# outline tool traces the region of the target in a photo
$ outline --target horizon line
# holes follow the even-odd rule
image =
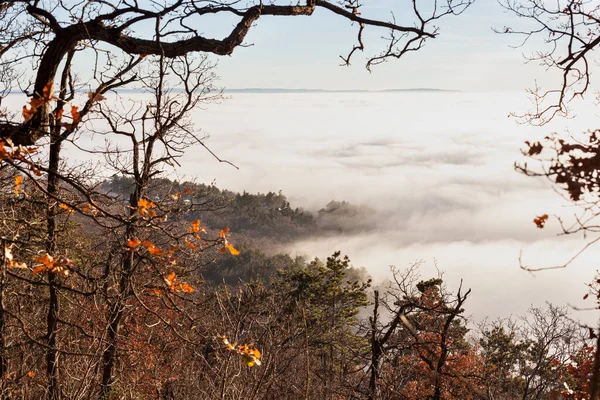
[[[438,93],[442,92],[453,93],[464,93],[469,91],[454,89],[426,88],[404,88],[382,89],[327,89],[305,88],[267,88],[255,87],[253,88],[215,88],[209,91],[213,93],[221,91],[224,93],[285,93],[382,93],[405,92],[433,92]],[[110,91],[125,93],[141,93],[148,90],[145,88],[115,88]],[[22,95],[26,93],[12,91],[5,96],[16,95]],[[89,91],[83,88],[74,90],[77,93],[85,93]],[[171,90],[184,90],[180,88],[164,88]]]
[[[330,92],[334,93],[361,92],[379,93],[386,92],[408,92],[412,91],[431,92],[463,92],[463,90],[453,89],[427,88],[418,87],[416,88],[403,88],[381,89],[328,89],[306,88],[271,88],[251,87],[249,88],[224,88],[223,92],[298,92]]]

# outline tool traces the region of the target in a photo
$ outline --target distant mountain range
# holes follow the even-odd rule
[[[272,94],[281,93],[379,93],[402,92],[433,92],[437,93],[444,92],[452,93],[463,92],[460,90],[452,90],[433,88],[414,88],[392,89],[371,90],[365,89],[330,89],[305,89],[301,88],[297,89],[289,88],[226,88],[223,93],[268,93]],[[120,88],[115,90],[120,93],[142,93],[149,91],[146,89],[130,89]],[[76,93],[87,93],[89,89],[77,89]],[[178,88],[172,88],[170,89],[176,92],[183,90]],[[23,94],[14,92],[10,95],[21,95]]]
[[[395,89],[370,90],[362,89],[344,89],[338,90],[316,89],[300,89],[278,88],[240,88],[236,89],[225,89],[224,93],[374,93],[397,92],[461,92],[458,90],[449,90],[433,88],[417,88]]]

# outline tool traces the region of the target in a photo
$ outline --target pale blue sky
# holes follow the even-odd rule
[[[440,35],[418,52],[407,55],[405,59],[393,60],[374,68],[371,74],[364,67],[367,55],[377,54],[384,44],[378,38],[387,31],[370,27],[365,30],[365,43],[367,47],[364,54],[356,53],[351,67],[340,67],[340,54],[346,55],[356,41],[356,26],[324,9],[318,9],[312,17],[262,17],[245,40],[252,47],[236,49],[231,57],[220,57],[218,73],[222,78],[221,84],[230,88],[264,87],[347,89],[373,89],[427,87],[476,91],[522,90],[533,85],[535,79],[544,80],[544,70],[536,65],[524,65],[523,50],[509,47],[519,43],[519,37],[493,33],[492,26],[501,29],[504,25],[524,24],[506,11],[494,0],[477,0],[461,17],[449,16],[439,21]],[[377,7],[363,7],[364,17],[388,19],[391,2],[382,0]],[[225,29],[232,25],[226,24],[206,32],[220,38],[226,34]],[[403,10],[396,8],[395,13],[399,21]]]
[[[378,54],[386,44],[379,38],[388,33],[385,29],[367,27],[364,32],[365,52],[356,52],[350,67],[342,67],[339,54],[346,56],[356,41],[357,26],[325,9],[318,8],[312,17],[261,17],[249,33],[244,43],[251,47],[238,47],[230,57],[212,57],[219,62],[217,73],[222,78],[219,85],[228,88],[305,88],[328,89],[379,89],[423,87],[472,91],[522,91],[533,86],[534,81],[552,83],[544,69],[534,64],[526,64],[522,52],[530,53],[540,42],[534,42],[526,49],[510,48],[520,42],[520,37],[495,34],[491,29],[528,23],[506,12],[496,0],[476,0],[461,16],[447,16],[436,22],[440,29],[438,38],[429,40],[423,49],[409,54],[399,60],[393,60],[373,68],[370,74],[364,66],[368,56]],[[393,10],[398,24],[414,25],[410,0],[367,0],[361,10],[364,17],[389,21]],[[232,15],[207,15],[192,21],[205,37],[221,39],[228,35],[240,18]],[[77,70],[82,76],[93,69],[93,52],[76,60]],[[152,37],[153,26],[139,26],[134,35],[142,37]],[[431,4],[432,0],[420,0],[423,5]]]

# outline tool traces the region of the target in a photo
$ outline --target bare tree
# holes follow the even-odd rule
[[[4,18],[10,26],[8,33],[3,34],[1,59],[4,64],[11,64],[13,68],[27,60],[33,65],[34,79],[29,92],[32,97],[34,108],[24,124],[8,121],[1,126],[0,137],[9,138],[16,144],[32,144],[47,133],[49,111],[45,102],[35,101],[44,97],[44,89],[53,81],[61,64],[71,52],[95,52],[97,69],[103,64],[109,67],[114,60],[113,48],[125,55],[160,55],[170,58],[183,56],[189,53],[198,52],[228,55],[241,45],[252,26],[263,16],[310,16],[316,8],[323,8],[359,26],[358,38],[360,45],[354,48],[344,60],[347,65],[356,49],[362,49],[362,33],[366,26],[387,29],[390,35],[384,50],[379,54],[368,59],[367,67],[421,48],[427,39],[435,38],[438,33],[434,24],[438,19],[451,14],[459,14],[470,4],[470,0],[448,0],[440,5],[426,6],[412,0],[414,26],[402,26],[395,23],[365,18],[360,14],[361,4],[352,0],[348,0],[339,5],[323,0],[309,0],[305,3],[293,6],[277,3],[248,5],[239,1],[222,3],[213,1],[179,0],[163,6],[153,2],[146,7],[137,3],[121,2],[111,3],[96,1],[83,3],[73,2],[44,3],[39,1],[5,1],[1,7]],[[200,17],[207,17],[216,14],[225,14],[237,17],[239,21],[224,40],[212,39],[202,36],[197,26]],[[155,26],[151,34],[146,37],[140,35],[148,24]],[[20,45],[25,46],[26,51],[21,54],[12,49]]]
[[[525,121],[542,126],[557,115],[567,116],[569,102],[576,97],[583,97],[590,88],[590,75],[596,62],[592,52],[600,43],[600,10],[595,3],[576,0],[564,0],[553,2],[546,2],[538,0],[503,0],[500,4],[524,21],[523,28],[506,26],[497,32],[517,35],[523,38],[522,45],[535,44],[536,50],[526,57],[531,61],[540,63],[551,72],[557,71],[561,77],[557,85],[545,89],[536,85],[530,92],[535,102],[535,110],[523,117]]]

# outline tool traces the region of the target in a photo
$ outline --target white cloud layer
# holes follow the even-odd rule
[[[558,225],[552,220],[544,230],[537,229],[531,219],[543,213],[567,216],[576,211],[550,189],[548,182],[524,177],[514,171],[513,162],[523,159],[520,153],[524,140],[536,140],[555,130],[563,131],[567,126],[573,133],[593,127],[598,121],[591,108],[581,104],[579,118],[540,128],[520,125],[507,116],[511,111],[522,112],[529,106],[523,94],[510,93],[325,93],[321,94],[236,94],[228,101],[196,115],[196,123],[214,135],[207,141],[216,153],[241,167],[239,171],[223,165],[216,165],[205,153],[190,151],[182,163],[186,173],[231,189],[263,192],[280,189],[297,205],[316,210],[333,199],[367,205],[375,210],[364,230],[351,235],[314,238],[289,246],[293,252],[324,257],[337,249],[348,254],[356,265],[365,266],[377,280],[386,277],[391,264],[401,267],[420,259],[429,260],[424,272],[432,273],[434,257],[451,285],[456,285],[463,278],[466,286],[473,288],[473,298],[468,309],[480,318],[486,315],[501,316],[522,312],[531,305],[542,305],[546,301],[584,305],[581,299],[597,268],[595,260],[598,249],[592,248],[566,270],[538,273],[534,276],[519,269],[518,257],[521,249],[526,263],[533,268],[562,264],[584,245],[584,239],[557,237]],[[596,318],[582,313],[581,318]]]
[[[434,274],[433,259],[444,272],[449,284],[455,287],[462,277],[465,286],[473,288],[473,297],[466,309],[478,318],[524,312],[532,304],[538,306],[548,301],[558,304],[591,305],[580,300],[597,269],[598,248],[591,248],[567,269],[530,274],[519,269],[518,259],[521,249],[525,261],[531,268],[563,264],[586,243],[582,237],[557,237],[559,226],[552,219],[544,230],[537,229],[532,222],[533,217],[544,213],[568,216],[577,211],[550,189],[548,182],[524,177],[514,171],[512,163],[522,159],[520,151],[525,140],[537,140],[555,130],[577,132],[598,126],[598,118],[590,104],[578,105],[579,117],[542,128],[520,125],[506,116],[512,111],[523,112],[529,105],[521,93],[406,93],[375,93],[235,94],[221,104],[209,106],[193,115],[195,125],[211,135],[206,143],[217,155],[238,165],[239,170],[218,162],[201,147],[190,148],[182,159],[178,178],[210,182],[214,180],[219,187],[238,191],[261,192],[282,190],[294,205],[317,211],[332,199],[365,205],[374,210],[367,221],[361,221],[355,233],[314,238],[290,245],[286,250],[311,256],[325,257],[337,249],[349,255],[355,265],[365,267],[378,281],[388,276],[390,264],[402,268],[417,260],[427,260],[422,275]],[[84,135],[80,143],[102,146],[104,138]],[[16,95],[10,100],[17,110],[25,99]],[[593,320],[596,314],[577,313],[582,319]]]

